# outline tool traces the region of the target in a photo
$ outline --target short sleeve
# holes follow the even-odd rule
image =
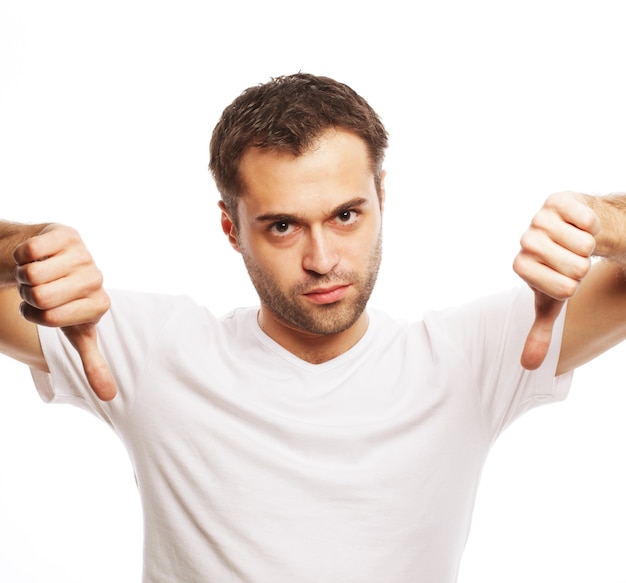
[[[493,438],[523,413],[538,405],[559,401],[565,398],[569,389],[572,377],[571,373],[555,377],[559,356],[564,323],[565,309],[561,313],[555,324],[549,351],[542,365],[536,371],[528,371],[521,366],[520,359],[526,338],[534,320],[534,295],[527,287],[517,289],[484,297],[461,307],[427,314],[425,320],[433,346],[443,354],[451,351],[464,361],[470,379],[479,395],[482,410],[490,432]]]
[[[166,323],[185,307],[195,306],[191,299],[184,296],[173,296],[116,291],[108,291],[112,306],[97,325],[98,343],[101,352],[111,370],[118,388],[118,394],[112,401],[104,403],[95,396],[88,385],[79,356],[60,329],[39,326],[40,341],[50,372],[46,373],[32,369],[33,380],[41,398],[48,403],[71,404],[90,411],[111,425],[125,416],[132,405],[140,388],[145,366]]]

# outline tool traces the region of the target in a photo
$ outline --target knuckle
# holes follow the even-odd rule
[[[514,258],[513,263],[513,271],[519,275],[523,273],[524,267],[524,260],[521,253]]]
[[[20,284],[18,287],[18,291],[19,295],[24,302],[26,304],[30,304],[31,294],[31,290],[30,286],[24,284]]]
[[[596,241],[594,236],[590,234],[586,234],[586,236],[582,238],[581,243],[581,251],[583,255],[588,256],[592,254],[595,249]]]
[[[41,248],[40,239],[33,237],[24,242],[23,249],[29,257],[37,257],[40,253],[40,246]]]
[[[26,320],[32,323],[38,324],[40,320],[38,316],[38,311],[31,306],[28,302],[25,301],[21,303],[19,308],[21,316]]]
[[[97,297],[92,298],[92,307],[91,305],[92,315],[90,321],[94,323],[99,322],[104,315],[109,309],[111,304],[108,295],[99,293]]]
[[[15,269],[14,274],[15,280],[20,284],[32,285],[31,276],[31,272],[29,269],[29,264],[24,266],[17,266]]]
[[[542,230],[545,229],[548,221],[548,216],[551,211],[547,210],[546,208],[542,208],[534,215],[531,221],[531,228]]]
[[[96,268],[93,273],[92,285],[96,288],[98,289],[102,288],[102,286],[104,282],[104,278],[102,272],[98,269]]]
[[[102,307],[107,310],[110,309],[111,305],[111,300],[109,296],[106,292],[102,291]]]
[[[522,234],[522,235],[520,239],[520,245],[524,250],[529,249],[533,246],[532,245],[534,238],[532,233],[529,229]]]
[[[542,235],[539,229],[528,229],[522,236],[520,240],[520,244],[524,252],[534,255],[540,255],[542,249],[545,245],[545,236]]]
[[[551,205],[555,205],[557,206],[562,203],[571,201],[572,197],[576,197],[577,195],[576,193],[569,191],[561,191],[555,192],[550,194],[547,199],[547,203],[549,201]]]
[[[578,262],[574,269],[573,277],[578,280],[582,280],[589,272],[591,267],[591,260],[587,258],[582,258]]]
[[[22,284],[18,288],[19,295],[27,304],[38,310],[45,310],[53,307],[50,293],[46,286],[34,286]]]
[[[18,277],[21,282],[32,286],[36,285],[42,281],[42,271],[41,262],[32,262],[34,263],[29,263],[18,268]]]
[[[563,198],[564,192],[555,192],[557,193],[552,193],[545,199],[544,207],[553,209],[559,205]]]
[[[100,294],[104,293],[103,288],[103,275],[98,269],[94,269],[84,276],[82,283],[82,292],[85,297],[97,298]]]
[[[13,257],[17,264],[22,265],[27,263],[38,257],[38,249],[37,239],[32,238],[25,241],[14,250]]]
[[[70,226],[62,225],[58,227],[57,231],[65,243],[73,244],[82,243],[81,237],[76,229]]]
[[[61,323],[58,317],[58,312],[55,310],[46,310],[36,309],[32,311],[36,313],[37,323],[47,327],[59,327]]]
[[[577,195],[573,193],[565,190],[564,192],[558,192],[550,194],[545,201],[543,209],[551,213],[555,213],[559,215],[569,206],[571,206],[573,198]]]
[[[29,303],[35,307],[44,310],[50,307],[50,299],[48,291],[45,286],[34,286],[29,288]]]
[[[538,276],[536,268],[537,264],[533,256],[522,252],[515,257],[513,261],[513,270],[518,276],[531,285],[534,283]]]
[[[565,300],[569,299],[574,296],[578,289],[579,281],[567,278],[561,281],[556,287],[556,293],[555,298],[561,300]]]
[[[80,265],[87,266],[91,266],[95,267],[95,264],[93,263],[93,259],[86,247],[81,246],[76,249],[76,260]]]

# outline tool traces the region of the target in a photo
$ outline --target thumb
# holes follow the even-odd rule
[[[526,340],[521,358],[521,363],[524,368],[530,370],[535,370],[542,364],[548,352],[552,336],[554,324],[565,302],[553,298],[535,290],[535,319]]]
[[[90,386],[98,398],[104,401],[108,401],[114,398],[117,393],[117,388],[111,372],[106,362],[100,352],[97,345],[97,337],[95,324],[88,323],[74,326],[64,327],[63,331],[80,356],[86,376]]]

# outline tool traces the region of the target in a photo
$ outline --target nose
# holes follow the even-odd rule
[[[303,257],[302,267],[307,271],[316,273],[320,275],[324,275],[332,271],[336,266],[339,260],[339,255],[331,236],[322,230],[311,229],[308,236]]]

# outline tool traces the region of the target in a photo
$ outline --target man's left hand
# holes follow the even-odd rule
[[[527,337],[520,362],[525,369],[534,370],[540,366],[548,352],[554,324],[565,302],[576,294],[582,280],[590,270],[591,260],[596,244],[596,237],[600,230],[600,220],[587,203],[584,195],[571,192],[562,192],[550,196],[536,215],[521,239],[521,249],[514,261],[513,269],[535,292],[535,320]]]

